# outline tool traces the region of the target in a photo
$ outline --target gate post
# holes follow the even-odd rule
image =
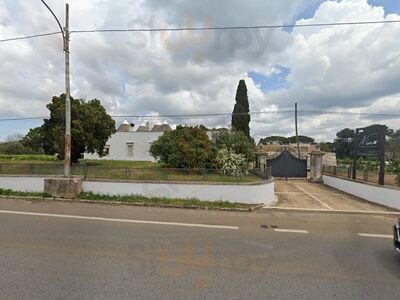
[[[310,177],[309,181],[313,183],[323,183],[322,174],[323,176],[323,157],[325,154],[324,152],[316,151],[311,153],[310,154]]]

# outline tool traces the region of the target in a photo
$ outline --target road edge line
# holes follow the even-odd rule
[[[159,221],[138,220],[130,219],[121,219],[101,217],[93,217],[87,216],[56,214],[48,213],[28,212],[16,211],[0,210],[0,214],[25,215],[29,216],[48,217],[59,218],[80,220],[93,221],[113,222],[118,223],[130,223],[134,224],[155,225],[175,226],[184,227],[204,228],[211,229],[220,229],[235,230],[239,230],[238,226],[217,225],[213,225],[190,223],[167,222]]]

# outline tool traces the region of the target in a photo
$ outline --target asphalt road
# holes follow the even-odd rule
[[[377,216],[260,211],[253,213],[232,213],[116,206],[109,206],[63,203],[2,200],[0,204],[0,299],[286,299],[398,299],[400,294],[400,255],[394,252],[391,238],[391,227],[395,220],[394,216]]]

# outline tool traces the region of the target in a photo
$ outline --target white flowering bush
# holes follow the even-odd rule
[[[220,171],[223,175],[232,176],[241,176],[248,175],[247,163],[245,157],[241,154],[237,154],[233,151],[229,149],[222,149],[217,152],[216,161],[217,167],[222,171]]]

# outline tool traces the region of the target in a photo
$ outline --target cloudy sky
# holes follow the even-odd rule
[[[294,114],[283,111],[292,110],[297,100],[300,110],[363,113],[400,114],[400,23],[390,24],[282,29],[261,29],[226,31],[159,33],[72,33],[71,38],[71,59],[72,97],[88,99],[99,98],[111,115],[150,115],[230,113],[233,109],[237,84],[240,79],[245,79],[249,90],[251,111],[266,113],[253,116],[251,125],[252,133],[257,139],[268,135],[294,135]],[[86,1],[70,0],[71,30],[183,27],[245,26],[395,20],[400,20],[400,0],[351,0],[333,1],[311,0],[168,0],[98,0]],[[57,35],[28,40],[0,43],[0,118],[43,116],[49,115],[45,106],[53,96],[64,91],[64,61],[61,38]],[[0,0],[0,39],[19,36],[57,31],[57,24],[39,0]],[[318,140],[331,140],[337,131],[345,127],[355,128],[373,123],[385,123],[394,128],[400,128],[400,119],[326,113],[313,114],[304,112],[300,114],[300,134],[311,135]],[[25,134],[29,128],[40,125],[41,121],[0,121],[0,139],[15,133]],[[230,117],[178,119],[161,118],[157,121],[192,125],[201,123],[211,127],[230,124]],[[65,1],[47,0],[63,24]],[[138,124],[145,119],[131,119]]]

